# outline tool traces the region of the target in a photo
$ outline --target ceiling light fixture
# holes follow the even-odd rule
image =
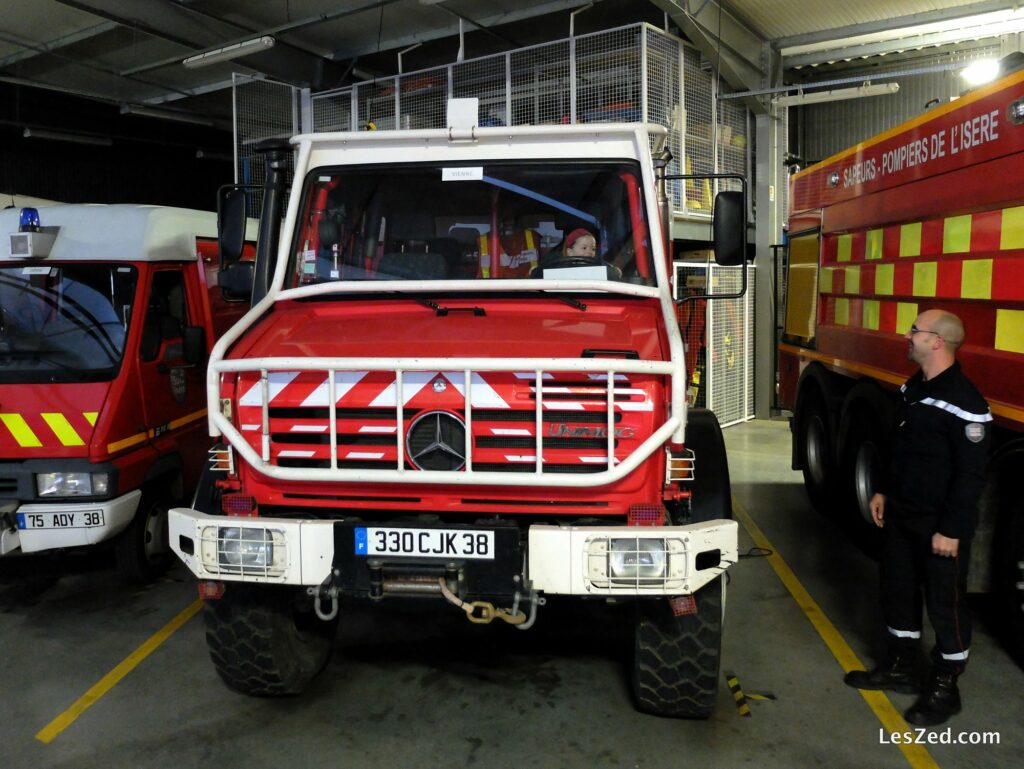
[[[773,100],[774,104],[780,106],[796,106],[872,96],[891,94],[896,93],[899,89],[899,84],[895,82],[880,84],[866,84],[859,87],[821,91],[806,93],[800,93],[779,97]]]
[[[210,127],[215,125],[214,120],[202,116],[171,110],[159,109],[133,104],[123,104],[120,109],[121,114],[147,117]]]
[[[249,55],[272,48],[276,42],[275,38],[271,36],[262,36],[256,38],[209,50],[184,59],[181,63],[187,68],[199,68]]]
[[[25,127],[23,131],[23,138],[29,138],[49,140],[97,146],[112,146],[112,138],[108,136],[81,134],[35,128]]]

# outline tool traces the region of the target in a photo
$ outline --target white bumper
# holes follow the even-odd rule
[[[597,595],[681,595],[695,592],[737,561],[738,524],[730,520],[718,520],[705,523],[671,527],[575,526],[531,526],[528,536],[525,578],[535,591],[554,594]],[[171,547],[198,579],[318,586],[330,577],[335,557],[334,521],[210,516],[188,508],[175,508],[169,512],[169,533]],[[648,557],[648,548],[629,545],[630,541],[655,540],[653,558],[663,557],[666,563],[663,575],[653,579],[646,577],[622,579],[610,573],[610,549],[624,546],[634,558]],[[220,528],[242,529],[231,536],[250,542],[270,544],[269,565],[235,567],[219,564],[219,552],[226,548],[219,534]]]
[[[6,554],[19,549],[24,553],[93,545],[116,536],[126,528],[136,513],[142,492],[138,490],[134,490],[115,499],[97,502],[87,501],[68,503],[37,503],[20,505],[16,511],[18,530],[6,530],[0,540],[0,554]]]

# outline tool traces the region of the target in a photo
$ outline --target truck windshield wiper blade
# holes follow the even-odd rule
[[[470,313],[476,317],[482,317],[486,315],[485,309],[481,307],[457,307],[453,308],[444,306],[422,296],[414,296],[412,298],[418,303],[435,311],[436,317],[445,317],[451,314],[458,313]],[[409,295],[399,293],[400,296],[407,297]]]
[[[534,293],[552,297],[584,312],[587,311],[587,305],[583,302],[575,298],[551,292],[546,290],[540,289]]]

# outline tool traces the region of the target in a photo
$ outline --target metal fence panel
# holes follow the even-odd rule
[[[501,54],[494,56],[466,61],[451,65],[452,77],[452,98],[470,98],[474,97],[479,99],[479,126],[507,126],[508,66],[508,54]]]
[[[533,125],[571,122],[570,55],[570,41],[560,41],[551,44],[527,48],[512,52],[510,58],[511,80],[512,125]]]
[[[448,67],[437,67],[432,69],[411,73],[399,76],[400,88],[398,111],[400,129],[445,128],[448,91]]]
[[[233,74],[235,165],[235,182],[243,184],[263,185],[266,177],[265,168],[262,157],[255,152],[255,146],[261,141],[271,138],[288,138],[298,132],[298,88],[279,82]],[[255,190],[246,195],[249,216],[258,216],[262,205],[262,190]]]
[[[683,149],[685,160],[685,173],[714,173],[715,161],[713,149],[714,104],[711,73],[701,69],[701,55],[696,49],[684,47],[684,105],[686,130]],[[684,209],[689,214],[710,215],[712,201],[712,185],[707,181],[695,180],[687,182]]]

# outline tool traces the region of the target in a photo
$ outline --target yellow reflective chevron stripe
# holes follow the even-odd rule
[[[0,419],[13,436],[16,442],[23,448],[37,447],[41,447],[42,443],[29,426],[25,420],[20,414],[12,413],[0,413]]]
[[[89,425],[95,426],[98,416],[98,412],[83,412],[84,418],[91,424]]]
[[[85,443],[72,426],[64,415],[59,413],[42,413],[41,415],[61,443],[65,446],[78,446],[85,445]]]

